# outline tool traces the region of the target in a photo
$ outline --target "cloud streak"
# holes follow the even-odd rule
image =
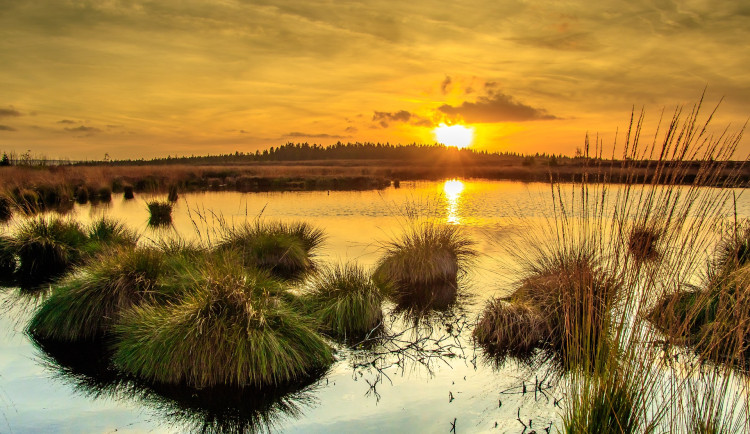
[[[17,131],[16,129],[10,126],[4,125],[0,125],[0,131],[8,131],[10,132]]]
[[[21,113],[17,110],[11,107],[12,108],[0,108],[0,117],[17,117],[21,116]]]

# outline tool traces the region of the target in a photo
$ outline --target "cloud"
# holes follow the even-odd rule
[[[350,137],[348,136],[335,135],[323,133],[316,134],[301,132],[290,132],[282,137],[291,138],[323,138],[340,139]]]
[[[345,129],[345,132],[350,133],[354,133],[358,132],[358,129],[356,127],[350,126]]]
[[[21,116],[20,112],[11,107],[12,108],[0,108],[0,117],[16,117]]]
[[[446,76],[442,83],[441,84],[441,91],[444,95],[448,93],[450,90],[452,80],[450,76]]]
[[[96,133],[101,132],[101,129],[94,127],[89,127],[82,125],[81,125],[77,127],[65,128],[66,131],[75,132]]]
[[[72,120],[66,119],[64,119],[57,122],[59,124],[76,124],[77,122]]]
[[[371,121],[378,122],[382,128],[387,128],[391,122],[407,122],[411,119],[412,115],[411,113],[405,110],[403,110],[396,112],[381,112],[375,111]]]
[[[14,128],[9,126],[4,125],[0,125],[0,131],[18,131]]]
[[[477,98],[476,102],[464,102],[458,106],[453,106],[446,104],[439,107],[438,110],[451,118],[460,117],[466,122],[471,123],[483,123],[516,122],[539,120],[553,120],[559,118],[548,113],[543,109],[535,108],[517,101],[512,97],[499,92],[494,92],[490,91],[486,96],[481,96]]]

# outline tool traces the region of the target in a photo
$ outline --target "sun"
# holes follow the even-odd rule
[[[473,140],[474,133],[474,129],[461,125],[453,125],[449,126],[443,123],[442,123],[433,130],[436,141],[450,147],[455,147],[459,149],[462,149],[470,146]]]

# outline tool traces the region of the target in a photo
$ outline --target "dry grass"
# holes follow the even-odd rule
[[[520,303],[511,303],[505,300],[494,298],[488,301],[473,332],[474,339],[491,354],[500,358],[507,354],[522,358],[531,354],[535,349],[540,347],[550,336],[549,326],[544,317],[535,307]]]

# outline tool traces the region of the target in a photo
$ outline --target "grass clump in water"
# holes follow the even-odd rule
[[[12,244],[20,263],[17,272],[22,278],[42,279],[58,275],[68,270],[71,266],[81,262],[82,258],[82,249],[87,243],[87,237],[80,225],[76,222],[55,218],[35,217],[22,224],[13,239]]]
[[[163,255],[159,250],[130,247],[125,247],[104,252],[94,261],[69,277],[54,289],[51,294],[42,304],[29,323],[28,330],[32,335],[42,338],[69,342],[94,340],[105,335],[124,309],[147,300],[151,300],[158,296],[157,283],[164,260]]]
[[[306,272],[314,270],[315,266],[313,259],[316,251],[322,243],[324,236],[323,231],[303,222],[286,223],[282,222],[263,222],[259,220],[253,223],[248,223],[235,228],[230,228],[218,246],[219,250],[232,250],[238,253],[246,266],[269,270],[275,276],[293,279],[298,278]]]
[[[121,223],[105,217],[101,217],[92,223],[87,229],[87,234],[90,244],[94,244],[94,250],[98,250],[105,246],[119,245],[126,246],[135,246],[138,240],[138,235],[134,232],[128,229]]]
[[[381,290],[372,280],[367,272],[360,266],[351,264],[332,266],[324,270],[313,279],[311,288],[305,298],[305,303],[311,311],[312,316],[318,320],[325,331],[335,336],[344,338],[363,336],[377,328],[383,319],[382,305],[383,297]]]
[[[179,196],[178,191],[178,189],[176,185],[171,185],[169,188],[168,195],[168,199],[166,199],[170,202],[175,202],[177,201]]]
[[[331,348],[316,332],[313,322],[286,306],[283,286],[266,272],[245,268],[230,255],[218,256],[202,265],[199,275],[194,277],[193,290],[178,302],[166,305],[148,304],[136,306],[124,313],[115,330],[117,339],[115,345],[114,362],[123,371],[149,381],[170,384],[181,384],[201,388],[221,385],[236,386],[274,386],[303,379],[328,366],[333,362]]]
[[[147,203],[147,207],[149,211],[149,217],[148,224],[155,227],[168,225],[172,223],[172,212],[173,206],[171,202],[158,201],[154,200]]]
[[[403,236],[384,245],[384,254],[378,262],[374,274],[375,280],[391,286],[395,298],[401,302],[420,301],[435,301],[455,299],[458,278],[465,270],[465,266],[476,254],[473,241],[467,237],[459,225],[445,225],[429,221],[421,221],[407,226]]]
[[[4,236],[0,236],[0,280],[8,280],[13,274],[16,268],[17,264],[14,252],[12,240],[8,237]]]
[[[650,432],[654,432],[654,427],[644,423],[645,419],[641,413],[641,405],[638,401],[640,394],[637,385],[632,385],[629,380],[611,374],[608,378],[592,378],[586,381],[582,391],[576,394],[573,402],[568,403],[568,407],[563,415],[563,432],[567,434],[587,433],[616,434],[623,434]]]
[[[123,186],[123,196],[125,200],[129,200],[134,199],[134,188],[133,186],[128,184]]]
[[[12,216],[13,212],[12,207],[12,201],[7,197],[3,195],[0,195],[0,222],[5,222],[9,220]]]
[[[514,355],[522,358],[529,355],[545,341],[549,335],[548,324],[537,308],[523,303],[513,303],[497,298],[492,298],[487,303],[473,332],[474,337],[478,344],[484,347],[490,354],[501,358],[505,355]]]
[[[658,258],[658,254],[657,246],[662,235],[660,231],[653,227],[641,226],[637,226],[632,229],[628,238],[628,250],[637,260],[646,260]]]

